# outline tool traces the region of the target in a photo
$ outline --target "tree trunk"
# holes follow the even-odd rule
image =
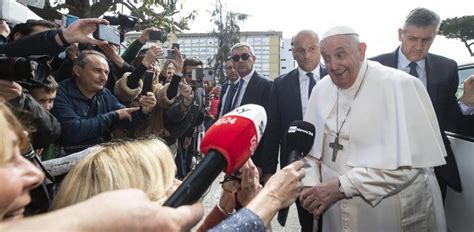
[[[470,56],[474,56],[474,54],[471,48],[470,48],[474,43],[472,43],[468,44],[467,41],[463,41],[470,54]]]

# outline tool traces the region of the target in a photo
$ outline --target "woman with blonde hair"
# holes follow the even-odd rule
[[[23,127],[3,101],[0,101],[0,128],[2,128],[0,139],[0,221],[7,220],[18,219],[22,218],[25,211],[25,207],[31,202],[31,198],[29,192],[36,187],[41,184],[44,177],[43,173],[30,162],[22,156],[20,151],[24,151],[30,147],[30,143],[26,133]]]
[[[162,204],[174,190],[175,184],[174,179],[176,172],[176,167],[171,154],[168,148],[164,143],[157,139],[128,141],[103,145],[103,148],[88,155],[75,166],[68,174],[63,182],[53,203],[52,209],[59,209],[85,200],[100,193],[118,189],[135,188],[144,191],[152,201]]]

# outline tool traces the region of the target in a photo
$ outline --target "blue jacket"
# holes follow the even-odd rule
[[[139,111],[132,113],[132,121],[124,120],[119,121],[118,115],[114,110],[125,108],[111,92],[105,88],[97,93],[91,100],[85,97],[79,89],[74,78],[70,78],[61,82],[58,89],[57,95],[52,112],[61,124],[62,134],[60,144],[65,147],[66,153],[74,152],[85,148],[89,146],[105,142],[111,139],[110,134],[112,126],[120,126],[129,129],[144,122],[148,116]],[[67,148],[74,145],[74,148]]]

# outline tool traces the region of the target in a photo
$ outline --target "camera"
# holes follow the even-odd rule
[[[138,18],[137,17],[121,14],[116,15],[118,16],[104,16],[103,18],[109,21],[110,25],[117,25],[123,28],[134,28],[137,22],[138,22]]]
[[[166,57],[164,58],[168,59],[173,60],[176,58],[176,51],[173,49],[167,49],[166,52],[167,50]]]
[[[22,57],[6,57],[3,53],[0,57],[0,79],[14,81],[25,84],[35,84],[40,85],[45,82],[46,78],[51,75],[51,68],[49,64],[50,57],[45,55],[39,56],[30,56],[26,58]]]
[[[149,37],[150,41],[161,41],[163,43],[168,39],[168,35],[166,31],[150,31],[149,33]]]
[[[196,68],[195,70],[194,68],[192,75],[192,79],[198,81],[196,80],[205,81],[213,81],[214,79],[214,71],[210,68]]]
[[[201,83],[205,81],[209,81],[214,82],[214,72],[212,69],[208,68],[197,68],[192,70],[192,80],[197,81],[195,82]]]
[[[101,40],[110,42],[111,43],[116,45],[120,45],[121,39],[121,35],[119,30],[113,27],[107,25],[101,24],[97,24],[97,28],[95,32],[93,34],[94,38]]]

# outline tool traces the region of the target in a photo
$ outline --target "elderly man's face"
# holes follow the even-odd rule
[[[313,34],[307,33],[303,33],[296,36],[293,43],[292,53],[300,68],[307,72],[311,72],[316,68],[320,61],[320,57],[319,40]]]
[[[78,65],[74,66],[74,71],[76,76],[76,80],[81,91],[87,91],[84,94],[96,93],[100,91],[105,87],[108,78],[109,70],[107,61],[103,58],[97,55],[89,55],[85,58],[86,62],[83,68]]]
[[[420,27],[412,25],[408,25],[405,29],[399,29],[399,40],[401,43],[401,50],[404,55],[412,62],[416,62],[425,58],[430,48],[430,47],[434,40],[436,35],[436,30],[438,28],[434,25],[426,27]]]
[[[334,84],[340,88],[346,89],[352,86],[356,79],[362,63],[365,57],[365,53],[366,45],[363,43],[357,43],[352,37],[345,35],[336,35],[322,40],[320,44],[321,50],[321,54],[324,60],[328,72]]]
[[[237,70],[235,69],[232,61],[230,60],[229,60],[225,62],[225,72],[228,79],[233,82],[236,81],[239,77]]]
[[[240,76],[243,77],[247,75],[252,71],[256,58],[253,54],[252,56],[250,49],[248,47],[242,46],[244,47],[240,47],[233,50],[231,55],[234,66]]]

